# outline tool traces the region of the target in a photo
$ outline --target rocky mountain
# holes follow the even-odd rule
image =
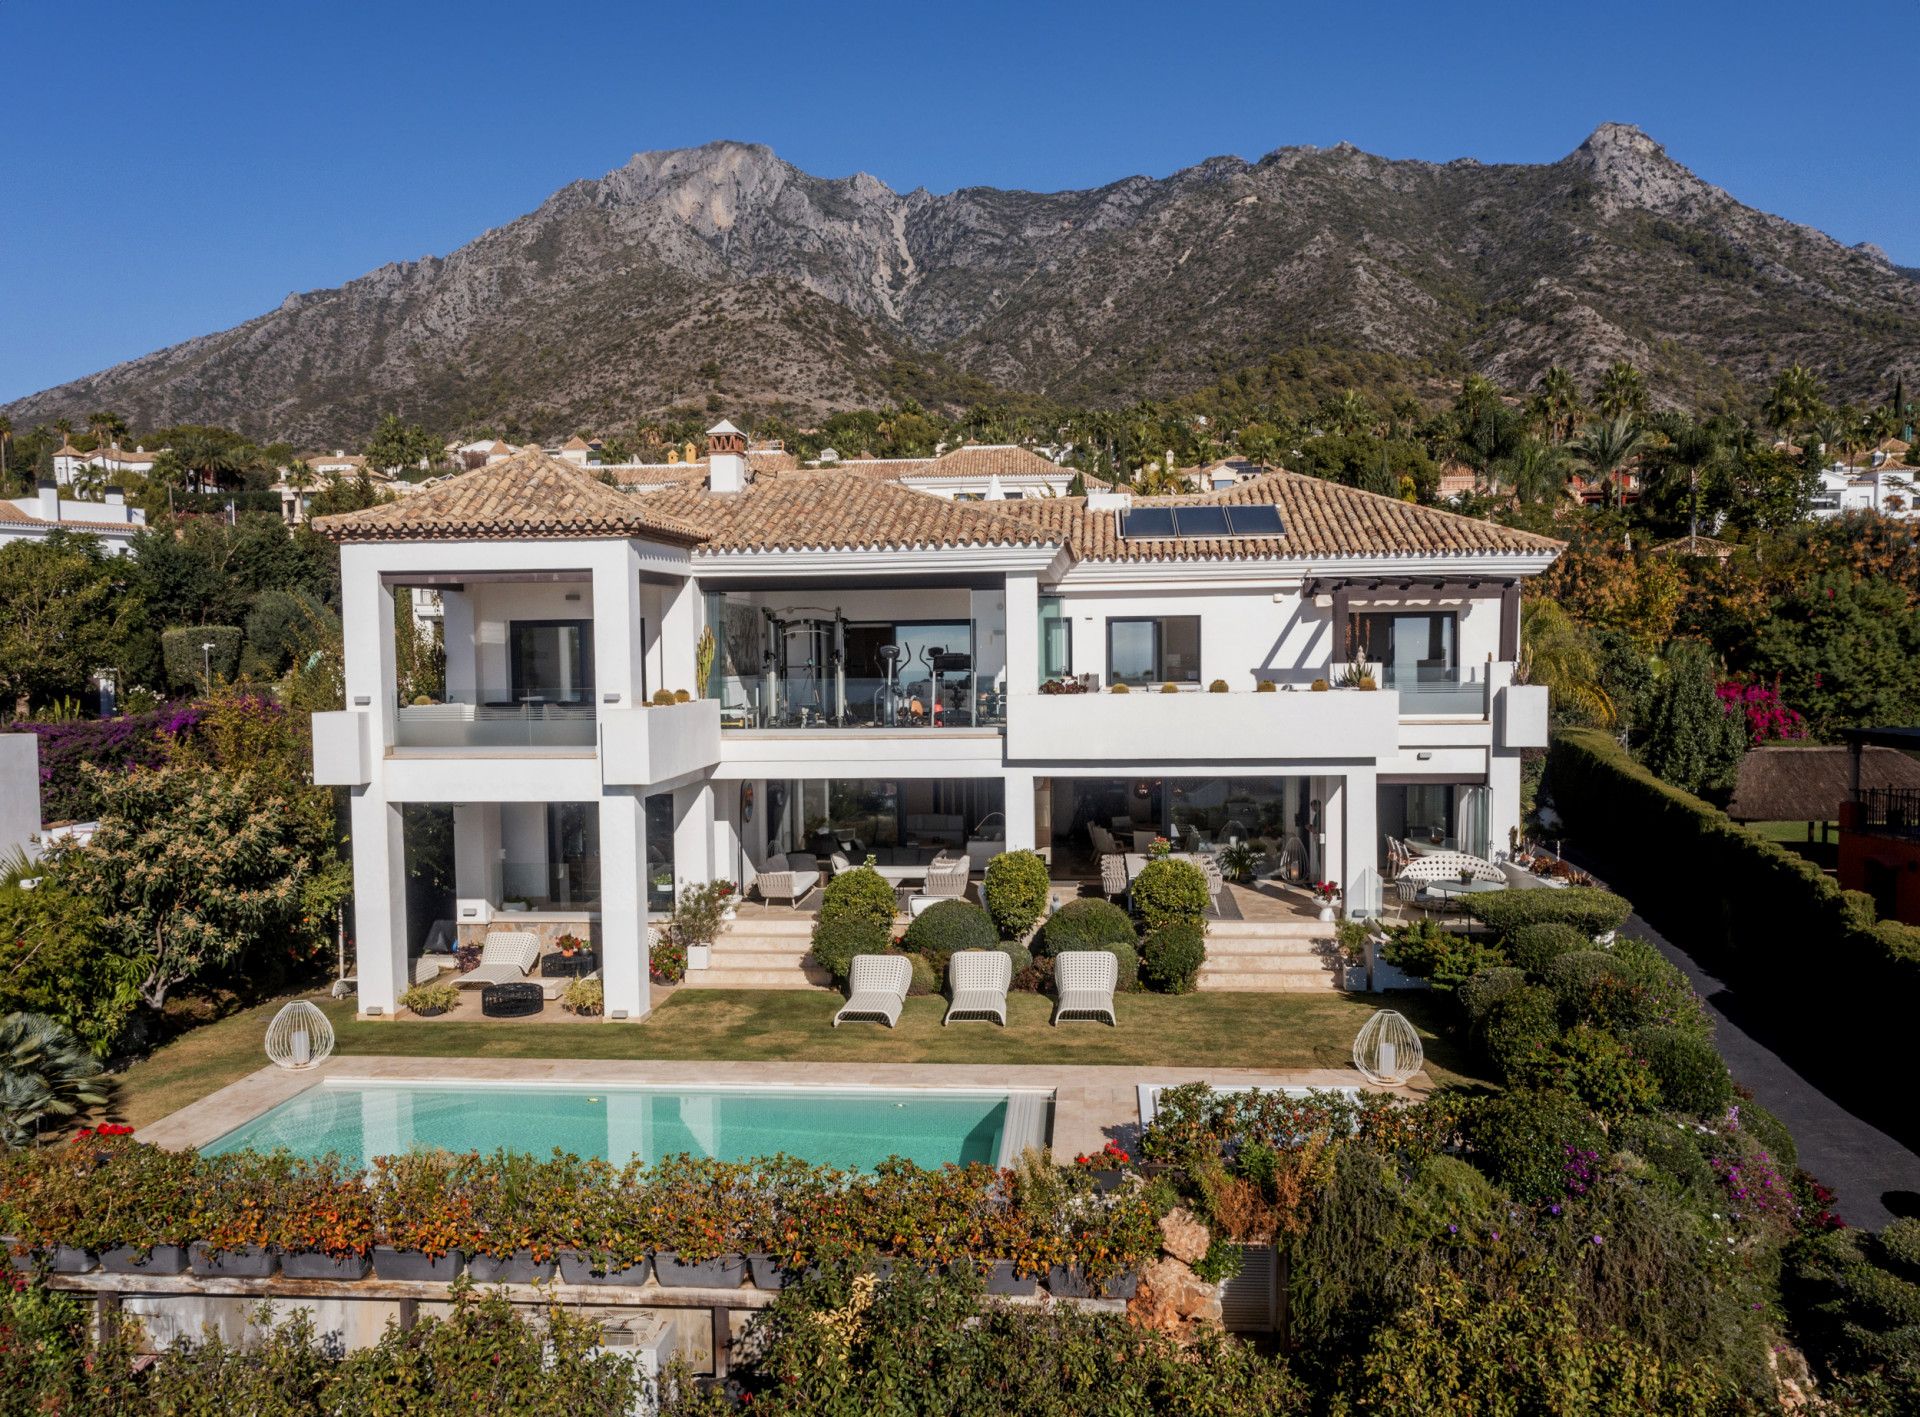
[[[1816,368],[1842,396],[1882,399],[1898,373],[1920,387],[1920,284],[1882,255],[1750,208],[1690,173],[1638,129],[1610,123],[1553,165],[1393,162],[1349,147],[1280,149],[1254,163],[1217,157],[1161,180],[1133,177],[1095,190],[1044,194],[983,188],[898,194],[871,176],[818,179],[757,146],[731,142],[640,155],[600,180],[571,183],[531,213],[443,257],[385,266],[339,288],[290,296],[276,311],[12,403],[15,425],[111,406],[139,426],[205,420],[328,446],[362,436],[387,409],[446,431],[513,422],[532,434],[626,426],[651,411],[712,400],[732,413],[773,404],[801,413],[900,396],[961,398],[1000,389],[1098,405],[1184,392],[1276,352],[1307,346],[1382,352],[1525,385],[1556,361],[1590,376],[1616,357],[1638,362],[1667,399],[1712,397],[1796,361]]]

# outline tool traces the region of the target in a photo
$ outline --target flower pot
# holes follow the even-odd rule
[[[656,1252],[653,1257],[655,1276],[662,1286],[688,1288],[735,1288],[741,1284],[746,1272],[745,1256],[737,1254],[722,1255],[709,1260],[687,1263],[681,1262],[673,1252]]]
[[[521,1248],[506,1256],[475,1254],[467,1260],[467,1274],[477,1283],[528,1284],[551,1280],[556,1270],[556,1260],[537,1261],[529,1249]]]
[[[68,1274],[88,1273],[98,1264],[98,1256],[92,1251],[73,1246],[57,1245],[53,1247],[9,1254],[11,1266],[16,1272],[28,1273],[43,1266],[49,1273]]]
[[[1053,1266],[1046,1285],[1055,1298],[1086,1298],[1131,1299],[1138,1289],[1139,1279],[1138,1273],[1130,1272],[1111,1277],[1096,1289],[1077,1267]]]
[[[366,1277],[370,1266],[370,1256],[364,1252],[335,1256],[322,1252],[302,1251],[284,1253],[281,1258],[282,1275],[290,1279],[357,1281]]]
[[[1088,1174],[1096,1191],[1102,1193],[1111,1192],[1118,1189],[1126,1179],[1126,1171],[1117,1168],[1089,1170]]]
[[[721,913],[722,920],[728,922],[734,922],[737,918],[737,908],[729,904]]]
[[[1334,909],[1331,903],[1323,903],[1319,909],[1317,917],[1321,923],[1333,923],[1336,918]]]
[[[567,1250],[559,1252],[558,1263],[560,1276],[565,1283],[577,1285],[635,1286],[645,1283],[651,1269],[649,1261],[644,1257],[634,1264],[618,1270],[608,1271],[597,1270],[592,1257],[579,1251]]]
[[[1369,986],[1368,971],[1364,964],[1343,966],[1342,987],[1349,992],[1366,992]]]
[[[376,1246],[373,1252],[373,1265],[377,1277],[386,1280],[449,1282],[460,1275],[464,1263],[464,1256],[456,1250],[434,1258],[418,1251]]]
[[[687,966],[689,970],[704,970],[710,967],[711,957],[711,947],[707,945],[689,945],[687,951]]]
[[[102,1251],[100,1257],[102,1266],[107,1273],[177,1275],[187,1269],[187,1248],[180,1244],[158,1244],[144,1251],[136,1246],[118,1246]]]
[[[429,1008],[416,1008],[412,1010],[416,1017],[428,1018],[441,1016],[449,1012],[448,1006]]]
[[[200,1277],[261,1279],[272,1277],[276,1264],[276,1252],[269,1246],[244,1246],[236,1249],[215,1251],[203,1242],[194,1242],[188,1247],[190,1271]]]
[[[751,1252],[747,1255],[752,1283],[758,1288],[768,1290],[778,1290],[783,1288],[785,1279],[789,1272],[785,1264],[775,1256],[762,1252]]]
[[[1038,1275],[1017,1275],[1013,1261],[997,1260],[992,1262],[984,1272],[984,1276],[987,1292],[993,1295],[1023,1297],[1035,1294],[1038,1286]]]

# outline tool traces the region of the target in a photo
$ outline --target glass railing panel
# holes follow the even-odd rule
[[[722,728],[737,730],[944,730],[996,727],[1005,723],[1005,696],[989,682],[971,672],[890,680],[868,676],[729,676],[719,685]]]
[[[1469,669],[1440,667],[1405,670],[1389,665],[1384,669],[1384,686],[1399,692],[1403,715],[1485,715],[1487,702],[1487,684],[1483,679],[1473,678]]]
[[[560,910],[598,908],[600,898],[600,863],[596,860],[569,862],[508,860],[500,864],[500,902],[503,908],[509,905],[523,905],[530,910]]]
[[[570,697],[466,695],[448,696],[438,703],[398,705],[394,746],[405,748],[546,749],[592,749],[596,744],[596,709],[591,689]]]

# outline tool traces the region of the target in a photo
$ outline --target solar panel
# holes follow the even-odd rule
[[[1271,504],[1253,504],[1249,505],[1234,505],[1230,510],[1233,533],[1239,536],[1278,536],[1284,533],[1278,507]]]
[[[1135,509],[1122,513],[1121,536],[1134,539],[1147,538],[1170,538],[1176,535],[1173,510],[1169,508]]]
[[[1226,537],[1232,535],[1226,508],[1219,506],[1184,506],[1175,511],[1176,525],[1180,536],[1196,538],[1215,537]]]

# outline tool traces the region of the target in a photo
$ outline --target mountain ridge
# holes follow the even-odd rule
[[[1133,174],[1091,189],[1044,193],[977,187],[898,193],[867,172],[823,179],[787,163],[765,145],[730,140],[638,154],[603,176],[568,182],[532,210],[445,254],[385,264],[337,287],[290,293],[274,310],[5,405],[17,425],[111,406],[140,425],[221,421],[256,434],[332,444],[361,436],[390,408],[446,430],[510,422],[542,435],[618,425],[688,402],[811,413],[919,393],[942,399],[1011,390],[1093,405],[1180,394],[1277,352],[1311,346],[1385,353],[1524,386],[1553,362],[1590,377],[1613,358],[1633,358],[1667,400],[1720,398],[1788,363],[1809,363],[1845,397],[1880,397],[1898,374],[1920,382],[1920,285],[1880,253],[1748,207],[1676,162],[1656,140],[1626,124],[1606,124],[1550,165],[1379,158],[1350,145],[1278,148],[1253,161],[1217,155],[1161,178]]]

